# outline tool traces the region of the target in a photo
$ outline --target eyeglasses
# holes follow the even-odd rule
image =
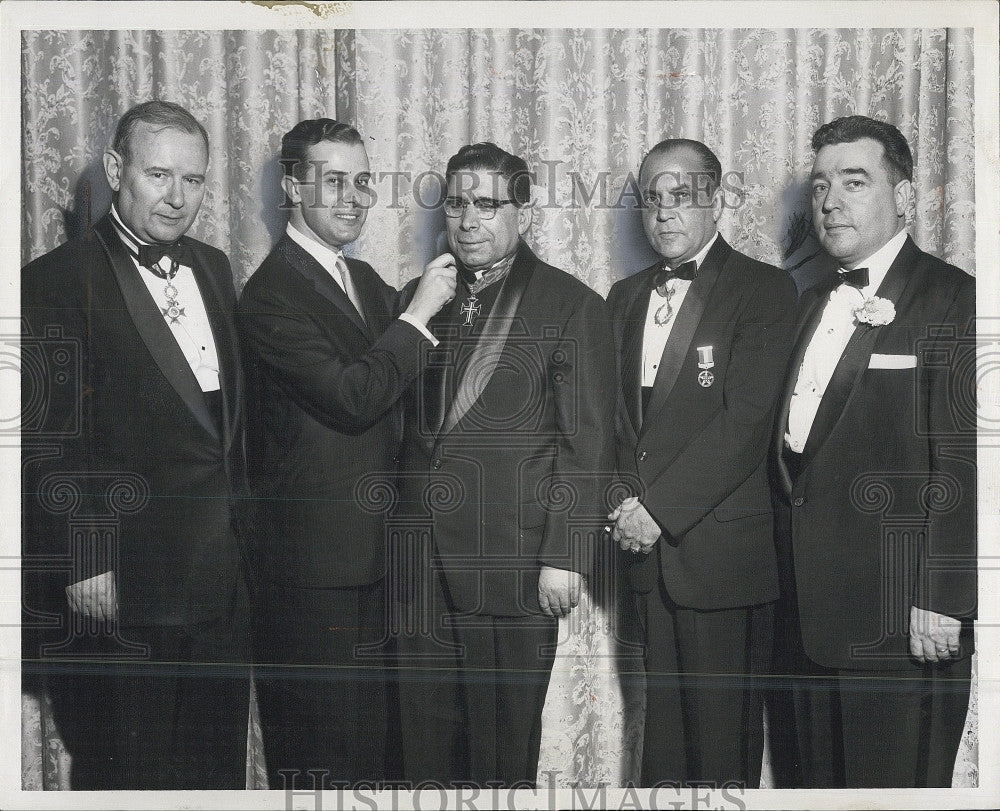
[[[455,197],[446,197],[443,202],[444,212],[446,216],[454,218],[461,217],[469,205],[473,206],[481,220],[491,220],[502,206],[514,202],[510,200],[498,200],[490,198],[479,198],[473,201]]]

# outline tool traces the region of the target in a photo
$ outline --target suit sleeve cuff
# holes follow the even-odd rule
[[[420,320],[408,313],[404,312],[399,315],[399,320],[405,321],[416,328],[430,341],[431,341],[433,346],[437,346],[439,342],[430,332],[424,324]]]

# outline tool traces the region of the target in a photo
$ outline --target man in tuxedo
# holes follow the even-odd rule
[[[24,412],[24,569],[48,569],[25,593],[34,622],[48,625],[26,658],[25,671],[41,669],[52,695],[57,723],[73,759],[73,789],[243,789],[245,784],[249,683],[248,601],[237,522],[239,502],[247,495],[243,449],[243,381],[232,318],[235,294],[229,262],[219,250],[184,235],[194,222],[204,195],[209,151],[206,131],[186,110],[170,102],[150,101],[124,113],[103,163],[113,194],[113,208],[86,233],[30,263],[22,272],[23,361],[22,396],[44,413]],[[40,617],[35,609],[43,604],[59,615]]]
[[[271,788],[283,788],[296,778],[312,788],[308,770],[322,770],[330,781],[378,780],[386,777],[387,703],[383,660],[387,635],[385,593],[386,544],[382,516],[363,510],[360,490],[380,474],[391,483],[402,430],[400,396],[417,375],[423,347],[435,341],[424,325],[455,292],[455,269],[434,266],[424,274],[406,311],[395,318],[397,293],[365,262],[344,256],[342,247],[357,240],[373,198],[367,153],[358,131],[344,123],[321,117],[300,122],[282,138],[283,188],[291,207],[287,231],[245,286],[238,307],[237,324],[256,383],[254,389],[259,425],[253,436],[253,491],[260,500],[261,538],[258,561],[262,584],[255,655],[264,746]]]
[[[416,783],[427,780],[513,786],[535,784],[541,731],[541,715],[556,647],[557,618],[568,616],[578,603],[601,523],[603,491],[611,464],[614,374],[610,328],[603,299],[586,285],[535,256],[522,239],[531,226],[530,180],[526,162],[490,142],[464,146],[447,162],[444,213],[449,250],[427,265],[460,269],[459,295],[428,325],[441,344],[429,353],[409,403],[399,503],[410,512],[400,557],[412,567],[403,590],[409,617],[399,632],[401,712],[405,778]]]
[[[948,787],[968,705],[973,614],[976,608],[976,531],[974,278],[920,250],[905,232],[906,213],[912,202],[912,157],[906,141],[895,126],[863,116],[848,116],[822,126],[813,136],[812,209],[817,238],[842,269],[802,296],[793,351],[778,411],[774,456],[782,496],[777,513],[779,533],[788,561],[791,614],[783,624],[798,655],[785,664],[802,674],[793,691],[803,786],[812,787]]]
[[[766,458],[777,393],[789,351],[795,299],[794,283],[786,273],[733,250],[716,231],[724,206],[720,161],[708,147],[697,141],[670,138],[652,147],[640,167],[644,231],[662,261],[613,285],[608,298],[613,320],[621,383],[617,419],[619,469],[642,486],[608,517],[614,522],[613,535],[626,555],[626,578],[633,591],[644,650],[647,692],[641,785],[672,781],[759,786],[763,737],[761,676],[768,672],[774,600],[779,596]]]

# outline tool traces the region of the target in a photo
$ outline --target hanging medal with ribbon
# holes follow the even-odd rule
[[[171,267],[164,277],[166,282],[164,290],[167,306],[161,309],[162,314],[170,319],[170,323],[179,323],[179,318],[185,315],[185,308],[180,306],[177,299],[178,291],[173,281],[180,266],[177,261],[171,258]]]
[[[714,382],[714,375],[710,370],[714,367],[713,346],[709,345],[707,346],[697,347],[698,359],[698,368],[701,370],[698,375],[698,381],[701,387],[710,387]]]

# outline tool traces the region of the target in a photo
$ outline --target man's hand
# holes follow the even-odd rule
[[[911,654],[920,662],[932,662],[947,661],[958,655],[961,620],[949,616],[912,606],[910,615],[909,640]]]
[[[611,535],[624,551],[630,551],[649,555],[662,533],[658,525],[636,496],[625,499],[608,517],[615,524]]]
[[[542,565],[539,577],[538,593],[539,605],[543,613],[555,618],[567,616],[579,604],[582,582],[582,575],[576,572]]]
[[[115,576],[112,570],[72,584],[66,588],[67,599],[72,610],[85,616],[97,619],[112,621],[117,620],[117,602]]]
[[[425,325],[441,308],[455,297],[457,286],[457,267],[453,254],[445,253],[428,263],[422,275],[406,313],[418,319]]]

